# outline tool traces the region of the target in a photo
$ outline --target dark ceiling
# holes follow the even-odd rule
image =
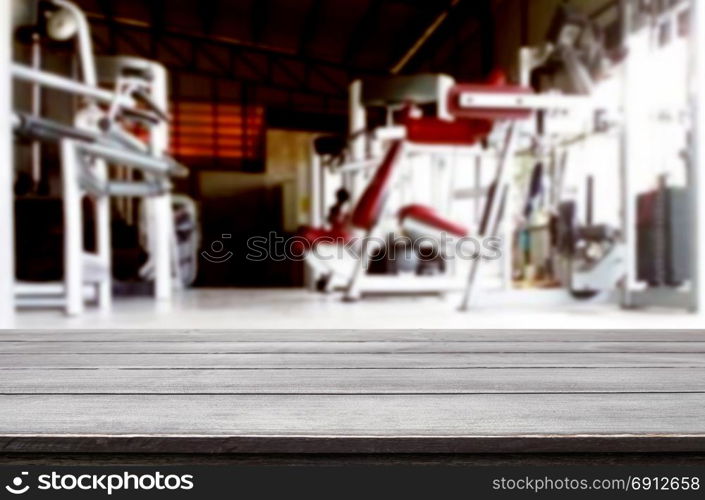
[[[459,78],[478,78],[488,71],[492,61],[493,24],[489,0],[78,0],[91,21],[97,53],[105,54],[134,54],[162,61],[171,70],[174,94],[195,99],[244,100],[277,109],[339,115],[346,110],[345,98],[348,82],[358,76],[426,71],[449,73]]]

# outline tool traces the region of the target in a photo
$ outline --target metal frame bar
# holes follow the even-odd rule
[[[496,186],[492,200],[488,200],[489,206],[489,214],[486,228],[487,234],[480,234],[480,237],[495,237],[498,233],[501,221],[500,212],[502,200],[507,192],[511,179],[511,164],[514,159],[517,132],[516,130],[517,124],[512,122],[508,125],[496,176]],[[478,255],[471,263],[468,279],[459,309],[466,312],[470,307],[478,271],[482,258]],[[504,215],[505,220],[512,218],[505,206]],[[504,259],[511,261],[511,255],[503,255]],[[505,238],[511,238],[511,234],[505,234]],[[507,245],[503,245],[503,249],[506,253]],[[507,270],[503,268],[504,273]]]
[[[97,77],[91,34],[87,19],[83,12],[78,6],[71,2],[63,0],[52,0],[53,4],[71,13],[76,23],[77,29],[76,39],[78,50],[78,54],[81,65],[82,73],[82,77],[85,84],[92,86],[97,86]]]
[[[542,110],[549,109],[559,111],[567,111],[618,108],[617,103],[602,102],[590,97],[555,95],[538,95],[514,93],[470,92],[461,92],[458,100],[460,108],[491,109]]]
[[[360,299],[364,287],[363,282],[367,277],[367,272],[370,260],[372,239],[377,235],[378,228],[374,227],[366,232],[361,241],[360,252],[359,258],[356,260],[352,275],[350,277],[344,293],[344,300],[349,301],[355,301]]]
[[[392,67],[389,72],[392,74],[399,74],[424,45],[427,41],[438,29],[444,22],[451,13],[454,8],[459,4],[461,0],[451,0],[448,6],[443,9],[427,27],[421,35],[407,50]]]
[[[16,79],[37,83],[43,86],[49,87],[66,92],[84,96],[104,102],[111,102],[117,98],[116,94],[111,91],[99,88],[95,86],[82,83],[70,78],[60,75],[34,69],[30,67],[15,63],[10,63],[8,67],[12,76]]]
[[[118,149],[101,144],[93,143],[84,143],[79,146],[82,153],[99,157],[109,162],[118,164],[132,168],[136,168],[141,169],[148,173],[159,175],[169,175],[171,168],[170,163],[164,160],[144,154],[127,150]]]
[[[692,210],[692,228],[691,271],[693,276],[690,306],[691,311],[701,314],[705,313],[705,197],[702,191],[705,187],[705,135],[705,97],[703,89],[705,88],[705,51],[705,1],[699,0],[693,0],[691,14],[692,27],[691,32],[691,61],[694,81],[692,85],[691,103],[693,115],[693,126],[691,170],[690,182]]]
[[[2,8],[0,14],[0,166],[0,223],[0,327],[11,327],[14,314],[14,278],[15,274],[14,249],[14,203],[13,180],[14,166],[12,132],[12,81],[10,67],[12,59],[11,27],[12,17],[12,2],[6,1],[0,4]]]

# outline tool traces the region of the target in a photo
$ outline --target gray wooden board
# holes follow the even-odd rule
[[[483,330],[479,331],[109,331],[0,331],[0,452],[54,452],[404,452],[705,451],[705,333],[698,331]]]
[[[626,370],[561,368],[557,369],[530,368],[489,370],[481,368],[459,369],[412,370],[361,369],[354,371],[333,369],[287,370],[246,369],[242,370],[174,370],[78,369],[58,370],[46,369],[24,370],[4,370],[0,379],[0,394],[202,394],[412,394],[541,393],[564,392],[568,393],[679,392],[705,392],[705,368],[630,369]]]
[[[506,353],[599,352],[618,353],[641,352],[670,353],[699,353],[705,355],[705,342],[570,342],[547,341],[539,342],[489,342],[485,341],[467,342],[448,341],[442,342],[317,342],[313,341],[291,342],[196,342],[183,340],[167,342],[152,341],[148,342],[87,342],[83,341],[61,342],[26,342],[8,341],[0,343],[0,355],[19,353],[55,354],[59,353],[82,354],[179,354],[183,353],[206,354],[294,353],[309,354],[335,354],[358,353],[365,354],[388,353]]]
[[[117,434],[257,435],[338,436],[486,436],[610,434],[705,435],[705,394],[507,394],[409,395],[43,395],[0,395],[0,434],[69,434],[82,433],[106,435]]]
[[[335,368],[343,370],[366,368],[387,368],[430,369],[476,367],[499,368],[538,367],[615,367],[619,368],[640,367],[705,367],[705,354],[695,353],[583,353],[437,353],[319,354],[265,353],[255,354],[28,354],[0,355],[0,369],[35,368],[149,368],[172,369],[207,368],[218,369],[266,368],[273,369],[302,369]]]
[[[542,329],[514,330],[346,330],[210,330],[87,330],[59,331],[48,329],[27,331],[0,331],[0,341],[51,341],[64,342],[68,341],[129,342],[201,341],[276,342],[300,342],[304,341],[327,342],[418,342],[465,341],[530,342],[549,341],[572,342],[596,341],[641,342],[655,341],[660,342],[705,341],[705,329],[701,330],[548,330]]]

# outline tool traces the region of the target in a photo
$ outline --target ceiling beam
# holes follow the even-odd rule
[[[298,54],[301,56],[308,56],[310,49],[310,45],[314,38],[319,24],[321,20],[322,14],[323,0],[311,0],[311,3],[302,26],[299,37],[300,42],[298,49]]]
[[[158,39],[158,53],[169,56],[163,59],[170,72],[198,74],[265,88],[279,90],[294,94],[314,96],[324,99],[346,100],[348,80],[340,77],[340,70],[318,65],[312,65],[309,72],[318,78],[316,82],[306,80],[305,75],[296,73],[286,63],[296,60],[275,54],[270,54],[265,57],[257,55],[258,60],[254,60],[255,55],[248,50],[238,47],[229,47],[226,52],[222,47],[197,39],[189,40],[188,50],[184,50],[184,41],[165,35]],[[149,32],[142,32],[119,26],[114,34],[120,42],[122,49],[139,57],[152,58],[151,37]],[[113,54],[103,39],[110,34],[95,32],[97,49]],[[275,80],[266,67],[276,67],[287,78]]]
[[[252,2],[251,23],[251,38],[254,43],[261,43],[269,18],[270,4],[270,0],[255,0]]]
[[[428,26],[421,35],[409,48],[394,65],[390,69],[390,73],[397,74],[401,72],[409,62],[419,51],[424,45],[445,21],[461,0],[451,0],[449,4]]]
[[[151,57],[156,59],[158,52],[159,41],[163,34],[166,24],[166,19],[165,15],[166,11],[166,0],[152,0],[150,3],[150,18],[152,26],[151,43],[151,51],[152,55]]]
[[[480,30],[482,53],[482,70],[485,76],[489,75],[494,68],[496,63],[495,58],[495,26],[493,10],[490,4],[486,4],[479,7],[478,12],[478,17],[480,24]],[[528,16],[528,7],[529,1],[525,0],[524,4],[527,10],[522,14]],[[528,24],[526,36],[528,37]]]
[[[111,0],[98,0],[98,5],[106,22],[109,34],[109,39],[108,43],[110,50],[114,52],[117,51],[116,28],[115,15],[112,2]]]
[[[364,44],[369,38],[371,33],[378,23],[381,9],[385,0],[370,0],[367,7],[351,34],[345,51],[343,57],[343,64],[348,65],[352,63],[354,57],[362,48]]]
[[[459,32],[468,28],[468,22],[476,25],[481,14],[481,8],[486,7],[490,13],[491,8],[488,2],[475,0],[452,0],[443,11],[448,13],[444,16],[442,12],[428,27],[420,37],[397,61],[390,69],[391,72],[406,73],[418,72],[422,70],[431,71],[438,71],[438,57],[441,52],[447,53],[448,46],[452,44]],[[439,24],[435,24],[441,16],[442,18]],[[432,28],[432,33],[427,34]],[[483,57],[479,53],[477,57]]]
[[[209,0],[207,1],[200,1],[198,4],[198,12],[201,20],[202,30],[203,34],[207,36],[212,32],[220,11],[220,0]]]
[[[211,34],[206,36],[201,33],[182,30],[166,27],[163,34],[175,38],[188,41],[200,41],[224,47],[237,48],[254,53],[265,55],[274,54],[312,64],[323,66],[327,68],[343,70],[356,74],[378,74],[383,73],[378,70],[350,65],[345,65],[340,62],[326,59],[300,56],[297,48],[287,48],[271,46],[263,43],[255,43],[229,37]],[[90,22],[107,24],[122,29],[129,29],[146,33],[152,33],[151,22],[123,17],[108,18],[104,13],[88,12],[86,14]]]

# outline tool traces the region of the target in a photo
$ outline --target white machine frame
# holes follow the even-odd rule
[[[170,190],[150,190],[148,183],[136,184],[109,182],[107,163],[116,163],[143,170],[147,179],[159,179],[169,174],[170,164],[161,157],[169,147],[169,130],[165,119],[150,127],[149,144],[145,145],[125,132],[119,134],[131,144],[143,145],[144,149],[138,153],[97,142],[89,143],[68,139],[60,142],[65,233],[64,238],[64,279],[62,283],[16,283],[13,287],[13,300],[9,303],[19,307],[50,307],[63,306],[68,315],[82,314],[86,302],[95,301],[101,310],[108,310],[111,305],[110,195],[130,193],[134,196],[144,196],[147,206],[150,261],[155,284],[155,299],[168,302],[172,295],[172,251],[175,244]],[[32,82],[35,87],[48,87],[84,97],[89,104],[77,116],[75,125],[79,129],[95,132],[95,124],[91,123],[91,102],[104,102],[115,108],[136,106],[131,98],[119,88],[113,91],[98,87],[96,65],[93,55],[88,23],[82,11],[75,5],[64,0],[53,0],[54,4],[69,11],[74,18],[77,26],[76,38],[83,82],[14,63],[8,64],[13,78]],[[139,63],[153,75],[150,83],[145,82],[154,105],[162,110],[168,109],[166,69],[159,63],[131,58],[134,64]],[[86,195],[92,196],[96,204],[96,234],[97,254],[84,253],[81,200]],[[92,170],[91,182],[86,183],[85,168]],[[14,241],[14,236],[6,241]]]
[[[10,69],[12,61],[12,30],[13,14],[11,2],[5,1],[0,4],[2,8],[0,15],[0,165],[4,166],[0,171],[0,243],[0,290],[0,327],[7,328],[12,326],[14,310],[14,278],[15,274],[14,241],[14,192],[13,185],[14,169],[10,166],[14,165],[12,119],[12,78]]]

